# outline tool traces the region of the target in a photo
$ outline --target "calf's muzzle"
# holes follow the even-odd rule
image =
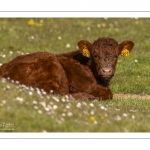
[[[114,75],[113,69],[110,67],[104,67],[100,69],[99,75],[106,77],[109,77]]]

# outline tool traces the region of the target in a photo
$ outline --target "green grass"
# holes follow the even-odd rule
[[[43,19],[43,26],[36,25],[32,26],[28,25],[29,18],[0,18],[0,63],[2,64],[9,61],[19,55],[39,51],[47,51],[57,54],[71,51],[77,49],[77,42],[82,39],[89,40],[91,43],[99,37],[112,37],[120,43],[125,40],[130,40],[134,42],[135,46],[129,57],[121,58],[120,56],[117,66],[116,73],[111,82],[110,87],[114,94],[120,93],[129,94],[136,94],[140,95],[138,99],[131,96],[127,100],[125,96],[120,98],[115,98],[109,101],[89,101],[71,100],[66,97],[55,96],[46,94],[33,89],[29,89],[20,85],[12,83],[0,78],[0,131],[3,132],[81,132],[150,132],[150,98],[140,98],[141,95],[150,95],[150,71],[149,67],[150,61],[150,47],[149,43],[150,37],[149,28],[150,22],[150,18],[141,18],[137,19],[133,18],[64,18],[33,18],[37,25]],[[70,47],[65,46],[69,43]]]

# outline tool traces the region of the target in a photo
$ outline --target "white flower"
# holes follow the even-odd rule
[[[43,21],[42,19],[38,22],[43,23],[44,23],[44,19]]]
[[[105,114],[105,118],[106,117],[109,115]]]
[[[58,39],[61,40],[62,39],[61,36],[58,36]]]
[[[58,108],[58,106],[57,105],[53,105],[53,108],[54,110]]]
[[[94,104],[92,103],[88,104],[91,106],[89,107],[94,107]]]
[[[7,77],[7,80],[10,80],[10,77]]]
[[[19,81],[15,81],[16,84],[19,84]]]
[[[69,117],[71,117],[73,115],[72,112],[68,112],[67,115]]]
[[[47,96],[47,99],[50,99],[50,96]]]
[[[34,100],[32,103],[35,104],[39,103],[38,102]]]
[[[102,23],[101,26],[104,27],[107,25],[104,23]]]
[[[97,121],[95,119],[94,124],[97,124]]]
[[[52,95],[53,100],[56,100],[54,101],[59,102],[59,99],[57,97],[53,96]]]
[[[39,89],[35,89],[37,90],[37,94],[41,95],[41,91]]]
[[[117,121],[121,120],[121,117],[117,115],[116,118],[116,120],[119,120]]]
[[[53,105],[53,102],[49,102],[50,105]]]
[[[10,81],[13,83],[16,81],[12,80]]]
[[[46,107],[46,103],[44,102],[39,102],[39,104],[40,104],[44,107]]]
[[[37,113],[42,114],[42,111],[40,110],[37,111],[39,112]]]
[[[119,111],[121,110],[117,108],[113,108],[117,111]]]
[[[44,107],[45,111],[49,111],[51,109],[48,107]]]
[[[29,87],[27,86],[24,87],[26,88],[24,89],[29,90]]]
[[[38,109],[38,106],[34,106],[34,109]]]
[[[113,24],[111,23],[108,25],[111,27],[113,27]]]
[[[102,105],[99,107],[103,110],[107,110],[107,108],[106,108]]]
[[[1,82],[4,83],[6,82],[6,79],[4,78],[2,78]]]
[[[136,116],[132,115],[132,119],[135,119],[135,117]]]
[[[139,61],[137,60],[133,60],[137,63]]]
[[[94,111],[93,110],[89,113],[92,115],[94,115]]]
[[[69,98],[69,96],[67,95],[65,95],[65,99],[68,100]]]
[[[31,89],[29,90],[34,91],[34,88],[32,87],[29,88]]]
[[[7,57],[5,56],[7,55],[2,55],[3,58]]]
[[[81,108],[81,103],[78,102],[76,106],[76,107]]]
[[[137,112],[137,110],[128,110],[131,112]]]
[[[123,113],[123,116],[125,117],[129,116],[125,113]]]
[[[66,108],[69,109],[71,107],[68,105],[66,105]]]
[[[91,31],[91,27],[87,27],[88,32],[90,29]]]
[[[68,42],[66,45],[66,48],[70,48],[71,46]]]
[[[51,95],[53,92],[53,90],[50,90]]]
[[[34,36],[29,37],[32,39],[34,39]]]
[[[24,99],[20,97],[18,97],[15,99],[21,103],[23,103]]]
[[[5,104],[6,104],[6,100],[2,100],[2,103]]]
[[[33,95],[32,91],[29,91],[29,95]]]
[[[8,89],[10,89],[10,86],[8,85],[5,87]]]
[[[97,27],[100,28],[102,26],[99,24],[97,24]]]
[[[86,106],[88,104],[86,102],[82,102],[82,104]]]
[[[46,95],[46,92],[42,89],[41,88],[41,93],[44,95]]]
[[[62,102],[65,102],[66,101],[65,98],[62,98]]]
[[[11,51],[8,53],[13,54],[13,52]]]
[[[67,115],[64,113],[62,113],[62,116],[65,117]]]

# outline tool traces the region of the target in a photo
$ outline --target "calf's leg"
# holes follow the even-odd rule
[[[98,92],[97,90],[93,92],[95,92],[96,93],[89,94],[84,92],[72,93],[70,94],[73,98],[81,100],[81,99],[86,100],[86,99],[91,100],[96,100],[94,99],[99,100],[106,100],[114,98],[113,97],[113,95],[110,89],[108,88],[106,88],[102,87],[104,88],[101,87]]]
[[[75,99],[82,100],[87,100],[85,99],[92,100],[96,99],[96,97],[92,95],[82,92],[78,92],[80,93],[71,93],[70,96],[71,96]]]

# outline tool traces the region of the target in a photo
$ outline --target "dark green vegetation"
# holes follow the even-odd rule
[[[129,57],[122,58],[120,57],[118,61],[116,73],[111,82],[110,86],[114,94],[120,94],[120,97],[115,96],[113,100],[107,101],[89,101],[71,100],[66,97],[53,96],[37,89],[28,88],[22,85],[11,83],[1,78],[0,79],[0,132],[41,132],[45,131],[50,132],[150,132],[150,96],[144,97],[140,97],[150,94],[150,41],[150,32],[149,30],[150,22],[149,18],[101,18],[65,18],[67,19],[61,18],[50,19],[44,18],[34,18],[32,23],[29,18],[18,19],[12,18],[10,19],[0,19],[0,63],[2,64],[9,61],[18,55],[40,51],[48,51],[56,54],[71,51],[77,49],[77,42],[82,39],[89,40],[91,43],[99,37],[112,37],[120,43],[125,40],[130,40],[134,42],[135,46]],[[133,93],[140,96],[133,97]],[[131,94],[128,98],[125,96]]]

